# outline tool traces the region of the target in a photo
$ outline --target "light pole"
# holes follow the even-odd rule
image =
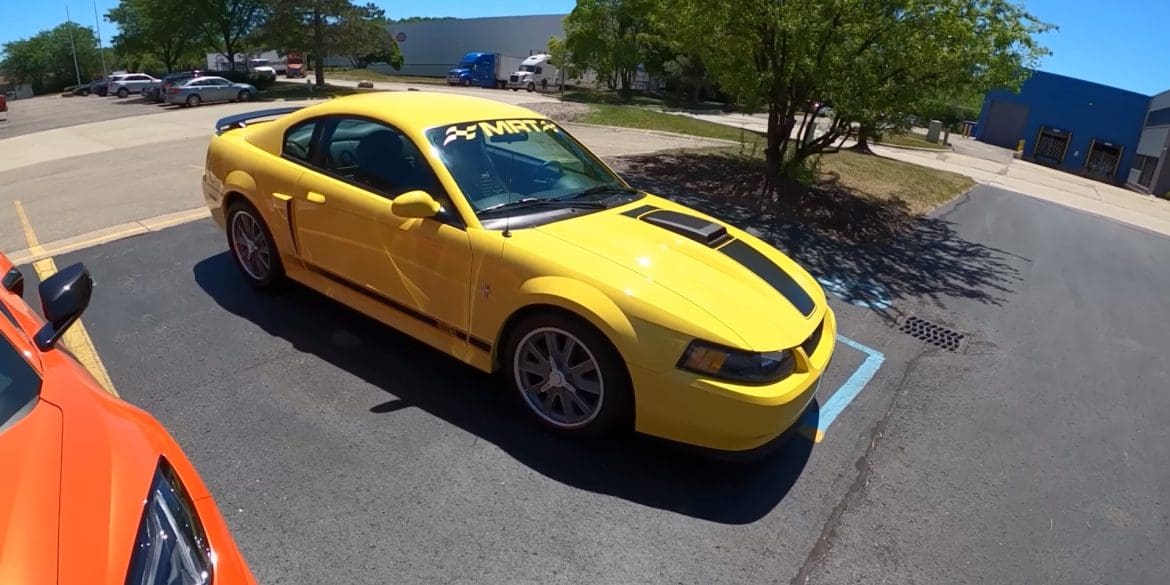
[[[78,86],[82,85],[81,84],[80,71],[78,65],[72,22],[69,13],[68,4],[65,5],[67,17],[67,25],[69,29],[69,34],[76,77]]]
[[[104,59],[104,52],[100,30],[100,19],[96,4],[96,0],[94,0],[93,5],[95,17],[95,25],[102,70],[104,80],[108,77],[106,66]]]

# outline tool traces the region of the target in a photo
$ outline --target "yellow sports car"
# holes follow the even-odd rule
[[[220,120],[208,151],[202,189],[215,220],[225,229],[231,253],[244,278],[257,288],[269,289],[289,277],[484,371],[500,370],[539,423],[564,433],[589,434],[631,426],[642,433],[718,450],[743,451],[763,446],[792,426],[812,400],[835,347],[836,322],[818,283],[792,260],[749,234],[696,211],[633,189],[556,123],[532,111],[484,99],[437,93],[399,92],[345,97],[310,106],[253,112]]]

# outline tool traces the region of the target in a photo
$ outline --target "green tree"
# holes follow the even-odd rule
[[[398,47],[390,33],[384,11],[372,4],[358,5],[349,0],[269,0],[269,12],[267,20],[260,30],[260,39],[283,50],[297,50],[311,53],[315,63],[315,81],[318,86],[324,85],[324,61],[331,56],[347,57],[356,64],[366,64],[376,61],[383,61],[400,68],[402,60]]]
[[[569,68],[578,71],[591,70],[611,88],[620,88],[624,93],[630,90],[639,66],[644,62],[657,36],[652,11],[658,3],[654,0],[578,0],[577,5],[564,20],[566,50]]]
[[[96,37],[92,29],[70,22],[42,31],[30,38],[9,42],[3,45],[4,60],[0,62],[0,73],[18,83],[29,83],[36,93],[56,91],[76,83],[79,71],[82,81],[90,80],[100,72],[100,58]],[[76,71],[74,60],[74,45],[76,49]]]
[[[251,44],[253,34],[266,18],[268,0],[182,0],[190,3],[197,19],[185,25],[197,27],[207,46],[212,47],[227,59],[229,63],[234,63],[237,54],[245,51]],[[166,2],[166,6],[174,6],[173,2]]]
[[[119,33],[112,40],[119,55],[138,65],[134,70],[142,70],[143,64],[158,61],[166,71],[173,71],[181,65],[202,61],[199,51],[206,46],[202,32],[192,24],[200,19],[195,4],[188,2],[173,2],[166,0],[120,0],[119,4],[107,12],[106,19],[118,26]]]
[[[1045,50],[1033,37],[1051,28],[1009,0],[734,0],[714,3],[703,0],[663,0],[659,15],[666,29],[674,32],[678,39],[695,49],[720,87],[750,108],[764,109],[769,116],[765,154],[769,193],[806,175],[810,159],[860,125],[862,137],[883,127],[905,125],[924,98],[938,96],[944,87],[1016,87]],[[804,115],[814,102],[830,102],[836,115],[820,137],[811,137],[814,116]]]

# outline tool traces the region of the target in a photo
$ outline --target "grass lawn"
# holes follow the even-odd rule
[[[951,150],[947,145],[931,143],[925,140],[925,136],[913,132],[909,133],[900,133],[885,135],[878,144],[893,146],[906,146],[939,150]]]
[[[395,82],[446,85],[445,79],[437,77],[426,77],[385,74],[371,69],[351,69],[347,70],[326,70],[326,79],[332,79],[356,81],[366,80],[378,82]],[[313,72],[309,71],[307,75],[312,78]]]
[[[279,99],[290,100],[300,100],[339,97],[359,93],[366,93],[379,90],[366,90],[349,87],[327,85],[323,88],[311,87],[305,83],[288,83],[278,82],[267,90],[261,91],[258,99],[262,101],[271,101]]]
[[[955,173],[933,169],[879,156],[860,154],[848,151],[822,155],[820,163],[818,182],[839,186],[855,195],[877,202],[903,202],[911,215],[923,214],[956,197],[974,186],[975,182],[968,177]]]
[[[575,88],[564,93],[562,100],[567,101],[591,104],[625,105],[669,110],[714,111],[719,111],[725,108],[725,104],[714,102],[707,102],[689,103],[673,95],[651,95],[640,92],[633,92],[626,97],[615,91],[585,88]]]
[[[671,132],[733,141],[750,140],[757,136],[753,132],[679,115],[662,113],[643,108],[603,104],[590,104],[591,111],[574,120],[576,122]]]

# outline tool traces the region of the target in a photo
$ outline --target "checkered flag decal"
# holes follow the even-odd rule
[[[446,131],[445,130],[446,137],[443,144],[445,146],[458,138],[461,138],[469,140],[474,140],[476,136],[477,125],[473,124],[465,127],[454,126],[448,127]]]

